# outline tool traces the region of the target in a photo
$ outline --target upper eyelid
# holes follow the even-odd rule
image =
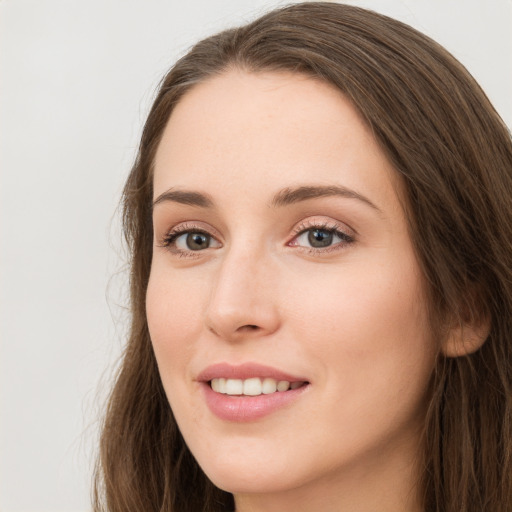
[[[336,223],[331,224],[327,222],[313,222],[311,223],[302,223],[295,226],[292,230],[295,235],[313,229],[318,229],[335,230],[342,226]]]
[[[205,226],[206,223],[199,221],[185,221],[179,223],[166,231],[165,236],[168,236],[174,234],[179,234],[183,233],[196,231],[203,232],[213,237],[218,239],[222,238],[220,233],[214,228],[210,225]]]
[[[313,218],[308,218],[295,225],[292,229],[295,236],[310,229],[324,229],[332,231],[338,231],[353,238],[354,238],[358,235],[357,231],[347,224],[345,223],[331,218],[322,220]]]

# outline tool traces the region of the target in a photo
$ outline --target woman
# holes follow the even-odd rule
[[[213,36],[197,44],[166,76],[146,122],[138,156],[124,191],[125,233],[132,252],[131,297],[133,311],[130,339],[109,404],[103,432],[96,492],[96,510],[192,511],[261,510],[504,512],[512,507],[511,453],[512,211],[512,145],[506,127],[467,71],[439,45],[407,26],[371,11],[330,3],[306,3],[274,11],[248,25]]]

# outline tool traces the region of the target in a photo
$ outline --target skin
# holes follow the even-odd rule
[[[199,206],[161,199],[154,205],[154,252],[147,296],[147,313],[150,332],[164,387],[184,438],[204,471],[217,486],[234,494],[238,511],[414,512],[420,510],[416,487],[421,434],[430,380],[437,352],[428,326],[424,286],[400,201],[398,177],[355,109],[341,93],[329,85],[300,75],[271,73],[253,74],[232,70],[193,87],[178,104],[167,125],[155,159],[154,200],[170,190],[206,193],[213,205]],[[309,386],[293,403],[256,421],[243,423],[221,420],[210,412],[196,378],[205,367],[222,361],[235,365],[252,361],[308,378]],[[278,206],[271,201],[281,190],[303,186],[340,186],[362,196],[325,195]],[[166,247],[169,232],[176,229],[211,233],[210,246],[196,251],[187,250],[185,234]],[[313,228],[338,229],[350,237],[334,238],[331,246],[314,250],[307,237]]]

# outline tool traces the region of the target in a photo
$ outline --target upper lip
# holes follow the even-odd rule
[[[202,382],[207,382],[217,378],[239,379],[243,380],[256,377],[265,378],[272,378],[279,381],[298,382],[307,382],[308,380],[299,376],[295,376],[272,367],[251,362],[235,365],[224,362],[209,366],[199,373],[196,380]]]

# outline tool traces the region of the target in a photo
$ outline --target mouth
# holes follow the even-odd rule
[[[249,396],[270,395],[276,393],[282,393],[291,390],[295,390],[307,385],[308,381],[298,381],[278,380],[271,377],[255,377],[244,379],[237,379],[220,377],[211,379],[209,383],[212,390],[217,393],[233,396]]]
[[[269,415],[277,414],[279,410],[286,410],[299,400],[310,389],[310,381],[303,377],[296,376],[271,367],[254,363],[246,363],[239,365],[221,363],[210,366],[198,375],[196,380],[200,383],[206,403],[212,413],[223,421],[234,422],[247,422],[258,421]]]

